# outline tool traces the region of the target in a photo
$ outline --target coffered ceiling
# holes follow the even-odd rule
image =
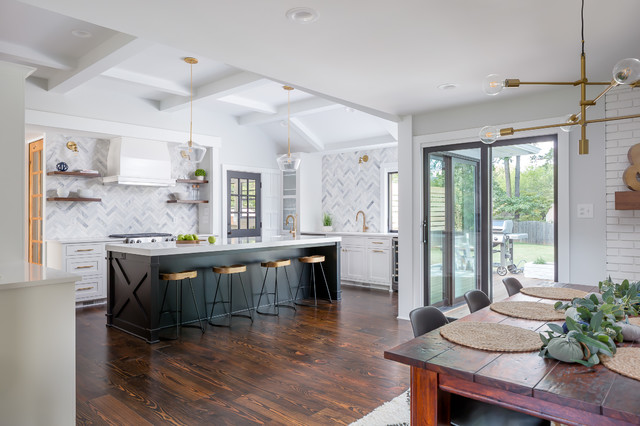
[[[114,0],[105,1],[59,0],[0,0],[0,59],[35,66],[34,76],[46,90],[71,96],[76,88],[86,85],[117,93],[121,92],[148,100],[160,111],[168,113],[189,107],[189,73],[181,58],[194,55],[201,61],[194,69],[194,108],[230,115],[242,126],[257,126],[274,139],[282,139],[282,125],[287,113],[286,94],[281,87],[284,82],[297,88],[291,94],[292,140],[303,151],[331,150],[344,145],[391,142],[397,138],[397,117],[467,104],[493,101],[480,91],[481,78],[493,71],[525,80],[577,80],[580,39],[580,0],[514,2],[509,0],[464,1],[404,0],[399,2],[312,0],[303,4],[285,0],[202,1]],[[615,61],[625,57],[640,57],[640,26],[636,24],[640,8],[638,0],[585,0],[585,31],[588,76],[592,80],[608,80]],[[316,23],[300,24],[286,19],[287,10],[300,6],[312,7],[319,14]],[[524,96],[537,88],[523,88],[503,95]],[[82,38],[72,35],[73,30],[87,31],[92,37]],[[456,87],[445,91],[437,87],[450,83]]]

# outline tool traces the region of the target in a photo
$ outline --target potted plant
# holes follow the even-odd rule
[[[206,171],[203,169],[197,169],[194,173],[196,179],[202,181],[203,181],[206,176]]]
[[[323,215],[322,224],[323,222],[322,230],[325,232],[329,232],[333,231],[332,224],[332,218],[330,214],[325,212]]]

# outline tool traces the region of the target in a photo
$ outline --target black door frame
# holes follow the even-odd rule
[[[231,170],[227,170],[227,195],[226,199],[227,207],[227,215],[226,219],[227,223],[227,235],[230,237],[240,237],[261,236],[262,229],[261,202],[261,173],[255,173]],[[255,199],[256,229],[241,229],[231,230],[231,180],[234,178],[241,179],[256,180]],[[239,211],[241,211],[241,197],[239,197],[238,204]],[[241,189],[238,187],[238,194],[240,194]]]

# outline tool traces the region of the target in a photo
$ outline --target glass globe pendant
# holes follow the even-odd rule
[[[200,145],[193,142],[192,133],[193,101],[193,65],[198,63],[198,59],[191,57],[187,57],[183,60],[191,66],[190,93],[190,130],[189,141],[178,146],[177,148],[182,158],[190,162],[195,163],[201,162],[205,155],[207,150],[206,147]]]
[[[301,159],[298,153],[292,154],[290,150],[290,92],[295,88],[288,86],[283,86],[283,89],[287,91],[288,97],[288,118],[287,122],[288,132],[288,153],[277,158],[278,167],[282,171],[288,171],[297,170],[300,164]]]

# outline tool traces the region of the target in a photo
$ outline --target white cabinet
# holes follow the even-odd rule
[[[82,241],[78,240],[71,242],[47,241],[47,266],[82,276],[82,280],[75,284],[75,300],[82,303],[102,300],[106,298],[106,257],[105,244],[110,243],[117,243],[123,241],[110,239],[109,241]]]
[[[345,281],[349,284],[374,288],[385,289],[391,291],[392,275],[391,266],[392,262],[391,249],[391,237],[377,237],[373,238],[364,236],[342,236],[341,253],[341,280]]]

